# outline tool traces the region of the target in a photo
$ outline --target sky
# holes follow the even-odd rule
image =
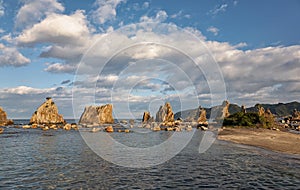
[[[300,0],[265,0],[261,1],[243,0],[191,0],[187,1],[177,0],[82,0],[78,1],[64,0],[0,0],[0,105],[7,113],[9,118],[29,118],[39,105],[44,102],[46,97],[52,97],[62,114],[67,118],[79,117],[86,105],[112,103],[114,107],[114,116],[118,118],[141,118],[144,111],[150,111],[154,116],[160,105],[167,101],[171,102],[174,111],[195,108],[200,106],[207,107],[220,104],[226,99],[240,105],[252,106],[258,103],[271,103],[299,101],[300,87],[300,10]]]

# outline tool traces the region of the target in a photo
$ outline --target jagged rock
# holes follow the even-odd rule
[[[264,116],[265,113],[265,109],[260,105],[256,105],[256,106],[258,110],[258,115],[260,116]]]
[[[142,123],[143,121],[143,123],[148,122],[151,117],[150,113],[151,112],[145,111],[143,115]]]
[[[207,124],[206,111],[206,110],[202,108],[198,108],[200,109],[200,114],[198,119],[198,123],[201,124]]]
[[[4,129],[2,128],[0,128],[0,133],[1,135],[4,131]]]
[[[0,108],[0,126],[5,126],[14,124],[13,123],[13,121],[8,119],[7,118],[7,114],[6,113],[2,108],[1,106]]]
[[[271,109],[267,109],[264,114],[264,115],[266,122],[267,126],[273,126],[275,121],[274,117],[270,110]]]
[[[222,115],[221,118],[225,118],[229,116],[230,115],[229,110],[229,108],[230,104],[228,100],[224,101],[222,105],[223,107],[222,111]]]
[[[164,125],[169,126],[173,126],[174,124],[174,114],[172,110],[172,108],[169,102],[166,102],[164,106],[160,106],[160,107],[156,115],[156,122],[163,122]]]
[[[246,109],[245,105],[242,105],[241,108],[241,112],[245,114],[246,112],[247,114]]]
[[[53,99],[48,97],[44,103],[35,111],[30,120],[30,124],[60,124],[65,123],[65,120],[64,120],[62,115],[58,114],[58,109],[54,102],[51,100]]]
[[[89,106],[85,107],[85,109],[79,121],[79,124],[87,125],[90,124],[110,124],[114,123],[114,120],[112,114],[112,108],[113,108],[111,104],[105,104],[107,105],[99,106]]]
[[[297,109],[294,109],[292,116],[292,119],[296,119],[296,120],[300,119],[300,111],[297,111]]]

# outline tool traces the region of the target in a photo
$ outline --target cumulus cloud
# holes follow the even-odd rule
[[[79,10],[74,13],[75,14],[70,15],[52,14],[49,15],[43,20],[39,23],[34,25],[34,26],[23,31],[16,39],[19,45],[33,45],[39,43],[45,43],[68,44],[79,44],[84,43],[85,38],[89,33],[89,28],[87,27],[86,18],[83,11]]]
[[[21,28],[25,27],[28,28],[39,21],[47,15],[51,14],[52,13],[57,13],[65,11],[63,5],[55,0],[26,0],[24,4],[17,13],[16,18],[15,24],[17,28]]]
[[[14,47],[8,47],[3,44],[0,43],[0,66],[12,66],[17,67],[24,66],[30,63],[30,59],[27,58],[23,55]]]
[[[218,36],[219,29],[215,27],[211,26],[207,29],[207,31],[212,33],[212,34],[216,36],[217,34]]]
[[[127,0],[97,0],[95,4],[98,6],[98,9],[93,12],[93,16],[94,20],[98,23],[103,24],[108,21],[113,20],[114,20],[117,14],[117,13],[116,9],[119,4],[126,1]]]

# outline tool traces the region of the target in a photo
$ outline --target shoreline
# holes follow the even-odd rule
[[[288,132],[277,131],[266,129],[258,128],[260,129],[254,128],[225,128],[220,131],[218,135],[218,140],[227,141],[239,144],[248,145],[257,147],[269,150],[276,152],[292,154],[300,155],[300,135]]]

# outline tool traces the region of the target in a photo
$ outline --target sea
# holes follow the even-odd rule
[[[80,132],[73,130],[69,131],[59,130],[23,129],[10,126],[5,129],[4,133],[0,135],[0,189],[118,189],[242,189],[300,189],[300,155],[293,155],[274,152],[250,146],[246,146],[223,141],[215,140],[211,147],[203,153],[199,153],[198,149],[200,140],[203,136],[204,131],[196,130],[191,140],[184,149],[172,158],[160,164],[144,168],[135,168],[117,165],[106,160],[97,154],[87,145]],[[150,141],[156,145],[168,139],[175,132],[160,131],[141,135],[137,133],[110,133],[111,137],[118,139],[122,142],[129,145],[133,142],[142,146],[148,146]],[[17,120],[15,124],[26,124],[29,120]],[[122,151],[117,156],[122,157]],[[105,132],[97,132],[100,134]]]

